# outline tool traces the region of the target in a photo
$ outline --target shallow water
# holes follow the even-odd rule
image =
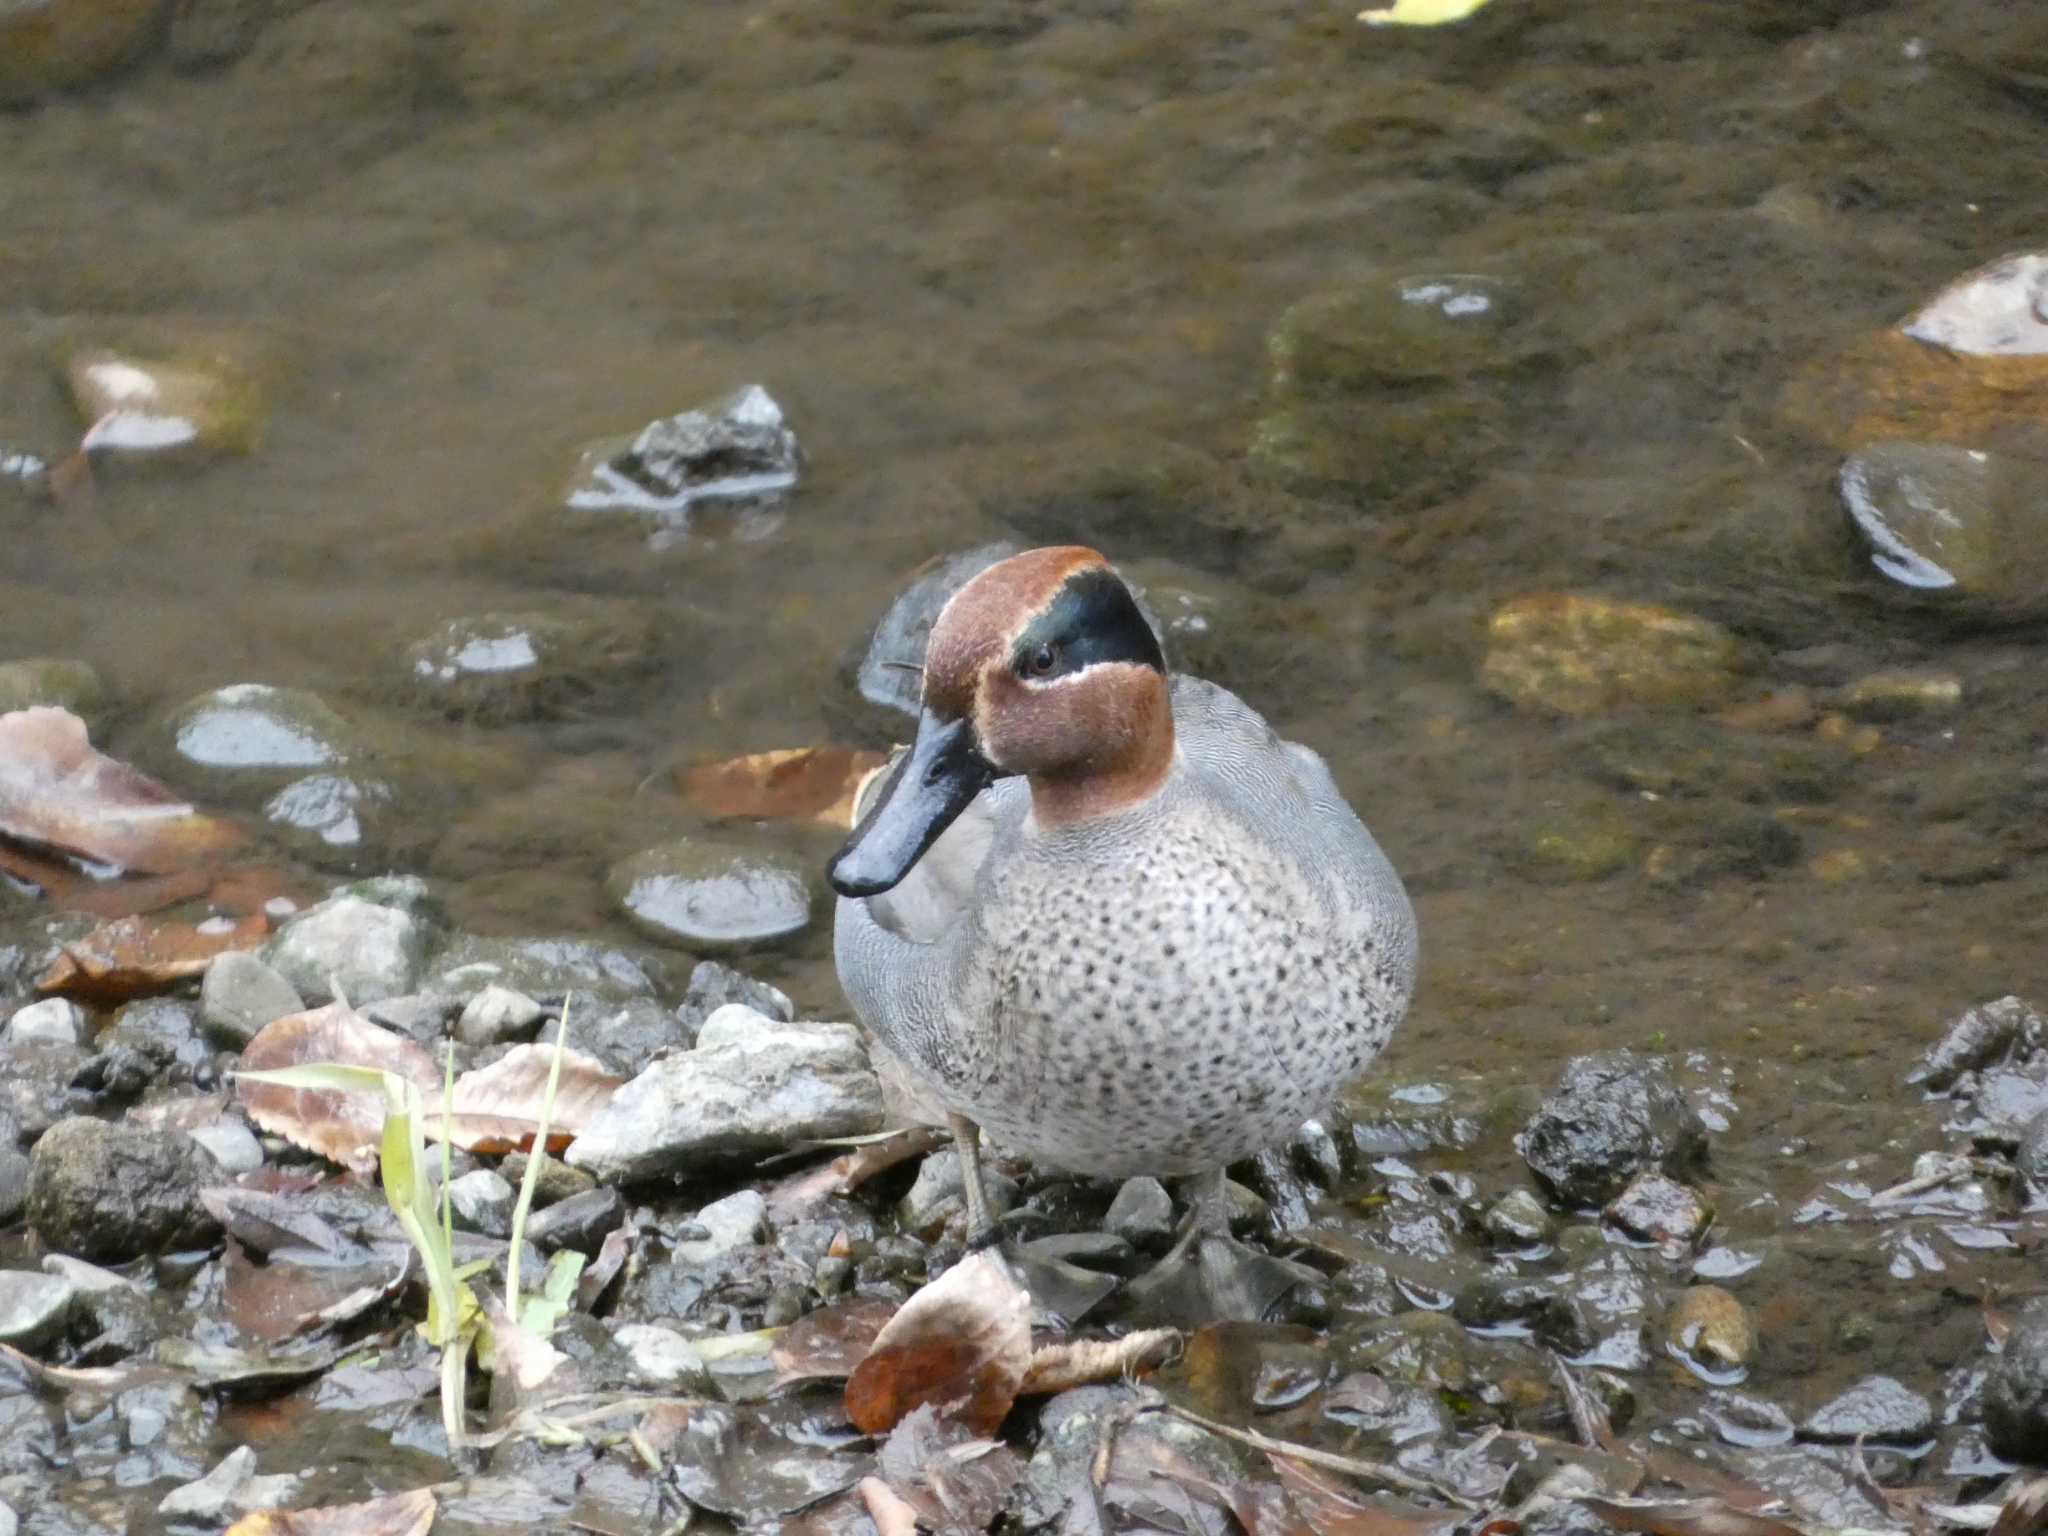
[[[0,655],[80,655],[115,695],[99,745],[181,782],[157,722],[198,691],[244,680],[312,687],[339,705],[404,711],[403,642],[469,612],[547,609],[576,593],[623,599],[660,626],[659,670],[563,722],[440,730],[472,751],[430,784],[407,786],[378,858],[429,874],[470,928],[624,933],[600,887],[611,860],[694,824],[666,785],[676,763],[822,741],[882,745],[891,722],[857,702],[848,674],[872,623],[919,561],[1001,536],[1092,539],[1159,585],[1213,593],[1214,625],[1188,655],[1330,761],[1410,883],[1425,932],[1425,976],[1389,1076],[1536,1090],[1574,1053],[1620,1045],[1706,1054],[1738,1106],[1714,1153],[1730,1228],[1769,1229],[1844,1158],[1874,1153],[1880,1186],[1940,1139],[1900,1079],[1942,1022],[1981,997],[2043,992],[2043,670],[2032,632],[1956,633],[1894,607],[1845,539],[1832,479],[1843,446],[1806,431],[1781,404],[1804,371],[1897,320],[1954,274],[2039,237],[2042,26],[2006,4],[1497,2],[1466,27],[1414,34],[1359,28],[1348,5],[809,3],[561,8],[325,1],[273,22],[233,67],[183,76],[159,65],[0,123],[0,442],[60,457],[79,431],[50,362],[64,337],[190,326],[234,336],[258,358],[269,415],[255,452],[184,471],[114,467],[88,502],[0,501]],[[1485,618],[1500,600],[1545,587],[1669,603],[1726,622],[1749,646],[1746,697],[1815,677],[1809,647],[1847,646],[1846,671],[1934,663],[1963,677],[1963,706],[1856,746],[1659,715],[1568,721],[1512,712],[1478,687]],[[1377,379],[1311,405],[1313,452],[1275,454],[1269,333],[1297,300],[1371,277],[1480,273],[1515,294],[1517,350],[1453,378]],[[580,447],[758,380],[779,399],[809,458],[804,482],[773,518],[699,510],[687,536],[650,550],[646,524],[562,509]],[[1931,1379],[1924,1315],[1896,1305],[1878,1270],[1845,1283],[1877,1323],[1853,1368]],[[750,963],[816,1011],[840,1010],[825,924]],[[1763,1386],[1823,1367],[1830,1319],[1789,1310],[1767,1337]],[[1599,878],[1567,878],[1526,851],[1546,829],[1627,849]],[[1676,789],[1627,788],[1612,762],[1698,752]],[[823,863],[828,831],[743,832]],[[1742,856],[1762,822],[1792,832],[1765,861]],[[1477,1154],[1492,1175],[1514,1163],[1502,1135]]]

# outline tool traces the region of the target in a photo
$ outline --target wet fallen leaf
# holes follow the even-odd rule
[[[852,827],[855,795],[862,780],[885,760],[884,754],[833,747],[784,749],[746,755],[681,771],[681,788],[698,807],[712,816],[812,820],[843,829]]]
[[[245,1072],[271,1071],[323,1062],[394,1072],[418,1085],[428,1105],[439,1105],[443,1075],[425,1050],[407,1038],[370,1022],[346,1004],[339,1002],[279,1019],[261,1029],[244,1050],[239,1067]],[[385,1099],[377,1093],[286,1087],[237,1079],[237,1090],[252,1121],[259,1127],[363,1174],[376,1167],[386,1110]]]
[[[201,814],[166,787],[90,747],[85,722],[64,709],[42,706],[0,715],[0,838],[113,868],[114,872],[171,873],[214,859],[241,841],[241,834],[228,823]]]
[[[529,1149],[538,1128],[554,1046],[519,1045],[493,1063],[457,1077],[452,1091],[452,1140],[468,1150],[496,1153]],[[625,1082],[592,1056],[566,1048],[549,1123],[549,1151],[565,1149]],[[425,1129],[430,1137],[439,1135],[438,1092],[429,1098]]]
[[[1438,26],[1463,20],[1487,4],[1489,0],[1393,0],[1392,4],[1380,9],[1370,9],[1359,13],[1358,20],[1370,25]]]
[[[365,1254],[356,1262],[298,1262],[281,1254],[264,1263],[253,1262],[238,1242],[227,1245],[221,1311],[242,1333],[270,1345],[310,1330],[350,1322],[395,1295],[403,1287],[409,1268],[409,1249],[402,1248],[385,1255]],[[311,1260],[312,1250],[297,1250]]]
[[[421,1489],[357,1504],[314,1508],[296,1511],[263,1511],[247,1516],[230,1527],[226,1536],[426,1536],[439,1510],[433,1490]]]
[[[1995,1522],[1990,1528],[1991,1536],[2036,1536],[2048,1526],[2048,1478],[2034,1478],[2015,1487],[2001,1506]]]
[[[750,1526],[768,1517],[787,1515],[852,1486],[873,1468],[863,1438],[835,1422],[836,1415],[821,1414],[816,1399],[797,1396],[743,1407],[709,1402],[692,1404],[664,1422],[651,1413],[642,1420],[642,1437],[669,1461],[669,1475],[680,1492],[694,1504],[720,1514],[741,1516]]]
[[[974,1253],[913,1295],[885,1326],[847,1384],[845,1405],[852,1422],[870,1435],[887,1432],[920,1405],[932,1403],[942,1414],[981,1434],[993,1433],[1003,1422],[1031,1366],[1030,1299],[998,1254]]]
[[[586,1267],[577,1282],[576,1305],[578,1310],[593,1312],[607,1290],[622,1271],[637,1239],[638,1229],[630,1213],[624,1222],[606,1235],[596,1256]]]
[[[879,1333],[896,1311],[888,1301],[857,1296],[842,1299],[810,1313],[778,1332],[772,1351],[778,1386],[814,1379],[843,1379],[849,1377],[871,1350]]]
[[[260,1258],[279,1250],[298,1249],[338,1262],[363,1257],[367,1252],[303,1202],[280,1195],[230,1184],[200,1190],[200,1203],[246,1252]]]
[[[219,917],[195,924],[134,916],[106,924],[62,948],[57,959],[35,984],[38,993],[68,997],[97,1006],[111,1007],[136,998],[157,995],[203,973],[211,958],[225,951],[255,949],[270,931],[267,917],[260,912],[239,921]]]
[[[915,1126],[874,1141],[780,1181],[767,1192],[770,1211],[785,1218],[806,1212],[831,1197],[850,1193],[883,1171],[936,1149],[947,1141],[949,1133],[935,1126]]]
[[[1618,1528],[1646,1533],[1650,1536],[1801,1536],[1799,1529],[1785,1520],[1734,1507],[1718,1498],[1671,1500],[1623,1500],[1588,1497],[1579,1501]]]
[[[1118,1339],[1063,1341],[1038,1348],[1032,1355],[1027,1375],[1019,1390],[1020,1395],[1049,1394],[1092,1383],[1121,1379],[1165,1362],[1182,1346],[1182,1336],[1177,1329],[1161,1328],[1135,1332]]]
[[[1327,1475],[1290,1456],[1269,1453],[1268,1459],[1298,1512],[1317,1536],[1431,1536],[1455,1528],[1464,1514],[1458,1510],[1432,1510],[1401,1501],[1366,1497],[1346,1488]]]
[[[201,870],[119,879],[100,879],[59,858],[34,855],[12,847],[0,846],[0,871],[38,890],[54,907],[110,920],[163,909],[209,892],[211,875]]]
[[[891,1433],[878,1455],[878,1471],[891,1492],[914,1511],[917,1523],[937,1533],[973,1533],[986,1530],[1000,1514],[1024,1469],[1016,1453],[999,1441],[978,1437],[951,1420],[943,1419],[929,1402],[904,1418]]]

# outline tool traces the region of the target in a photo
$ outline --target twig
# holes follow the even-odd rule
[[[1167,1411],[1206,1430],[1267,1453],[1283,1455],[1305,1463],[1375,1481],[1403,1491],[1436,1497],[1470,1510],[1482,1507],[1448,1488],[1416,1477],[1395,1466],[1337,1454],[1213,1421],[1173,1403],[1161,1404]]]

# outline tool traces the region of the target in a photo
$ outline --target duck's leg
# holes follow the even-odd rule
[[[974,1252],[996,1245],[999,1237],[982,1182],[979,1126],[963,1114],[948,1112],[948,1122],[959,1155],[967,1220],[967,1251]]]
[[[1226,1190],[1226,1174],[1221,1168],[1186,1180],[1183,1189],[1191,1209],[1171,1250],[1150,1270],[1133,1281],[1125,1292],[1135,1314],[1144,1320],[1194,1326],[1219,1320],[1260,1321],[1294,1286],[1321,1278],[1305,1266],[1272,1257],[1237,1241],[1230,1233],[1231,1205]]]

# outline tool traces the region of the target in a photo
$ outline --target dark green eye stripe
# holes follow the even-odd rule
[[[1076,572],[1015,642],[1012,666],[1020,676],[1037,679],[1058,678],[1102,662],[1131,662],[1165,672],[1164,658],[1157,638],[1124,583],[1109,569],[1095,567]],[[1040,671],[1032,664],[1041,646],[1051,646],[1055,661],[1050,671]]]

